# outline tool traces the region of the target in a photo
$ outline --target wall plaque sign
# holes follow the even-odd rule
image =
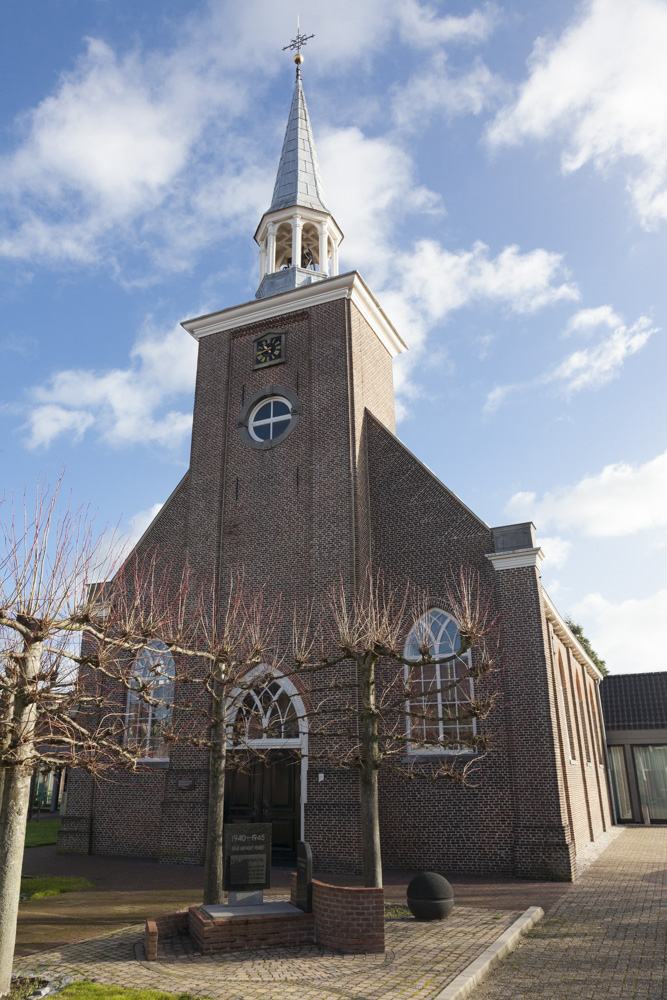
[[[297,876],[296,905],[305,912],[312,912],[312,854],[310,846],[307,842],[299,841],[297,847]]]
[[[224,836],[224,889],[230,891],[259,891],[270,887],[272,832],[271,823],[265,824],[230,824],[225,827]]]

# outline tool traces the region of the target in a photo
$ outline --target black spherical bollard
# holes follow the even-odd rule
[[[416,920],[442,920],[447,918],[452,912],[454,905],[454,896],[452,886],[442,875],[432,872],[424,872],[415,876],[409,883],[407,891],[407,905]]]

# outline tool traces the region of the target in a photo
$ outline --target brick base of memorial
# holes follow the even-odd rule
[[[157,960],[159,940],[189,932],[199,952],[205,954],[235,950],[252,950],[274,946],[318,943],[322,946],[347,953],[381,953],[385,950],[384,927],[384,890],[376,888],[352,888],[328,885],[313,879],[313,913],[304,913],[293,904],[296,898],[296,876],[292,874],[291,903],[267,903],[260,907],[191,907],[185,911],[167,914],[145,921],[145,951],[148,962]]]

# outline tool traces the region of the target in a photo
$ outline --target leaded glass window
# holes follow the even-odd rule
[[[175,665],[166,645],[158,640],[153,640],[137,654],[127,700],[127,743],[139,744],[142,757],[166,759],[168,755],[168,746],[165,739],[165,732],[171,723],[173,708]],[[143,680],[148,686],[146,693],[150,703],[140,694],[139,685]]]
[[[405,667],[405,675],[409,696],[406,708],[407,728],[411,750],[459,749],[469,743],[476,731],[476,721],[469,718],[470,703],[474,696],[473,679],[464,675],[469,671],[469,652],[444,663],[427,663]],[[435,659],[456,654],[462,645],[456,621],[444,611],[434,609],[420,619],[410,632],[404,650],[404,657],[416,661],[421,657],[420,649],[427,646],[431,656]]]
[[[263,687],[251,690],[246,693],[237,711],[234,728],[237,740],[254,743],[271,740],[282,740],[300,739],[298,718],[292,700],[282,686],[279,680],[273,680]]]

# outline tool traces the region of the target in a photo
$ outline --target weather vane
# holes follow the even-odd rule
[[[299,17],[297,17],[297,30],[296,37],[292,39],[289,45],[283,47],[282,51],[296,51],[296,55],[294,57],[294,61],[297,65],[298,68],[303,61],[303,57],[301,54],[301,48],[306,44],[308,40],[314,38],[314,34],[309,35],[303,34],[300,31]]]

